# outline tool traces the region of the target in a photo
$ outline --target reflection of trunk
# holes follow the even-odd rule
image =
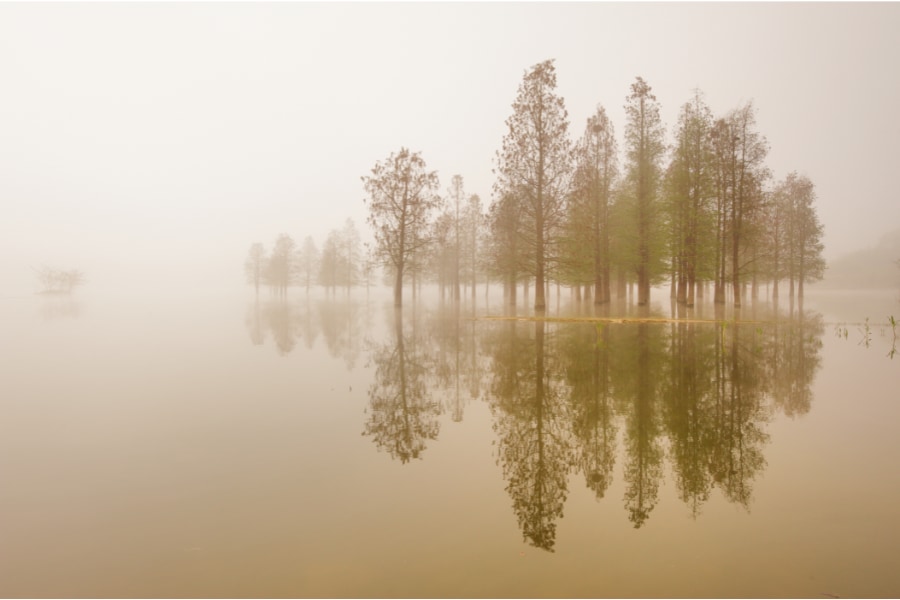
[[[412,448],[414,444],[412,428],[410,421],[410,409],[407,392],[408,386],[406,368],[406,362],[403,333],[403,313],[399,310],[394,311],[396,343],[396,352],[398,364],[398,384],[404,425],[403,429],[407,448]]]

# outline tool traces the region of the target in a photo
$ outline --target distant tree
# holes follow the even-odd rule
[[[299,282],[303,284],[308,292],[315,279],[317,272],[320,258],[319,251],[312,237],[308,235],[304,240],[303,244],[298,251],[296,263],[298,268]]]
[[[451,283],[453,298],[455,301],[459,301],[461,296],[460,287],[460,259],[462,250],[461,241],[461,226],[464,209],[465,196],[463,179],[461,175],[454,175],[451,179],[450,187],[448,191],[449,209],[451,213],[453,221],[453,266],[451,274]]]
[[[563,98],[556,93],[556,74],[553,60],[548,60],[534,66],[526,72],[513,105],[513,113],[506,121],[508,130],[496,159],[498,180],[496,190],[500,199],[515,195],[526,223],[530,226],[531,235],[521,238],[529,245],[520,249],[532,255],[535,280],[535,310],[542,311],[546,308],[545,289],[548,264],[554,257],[555,232],[561,224],[564,216],[564,201],[568,192],[572,158],[568,133],[568,116]]]
[[[375,253],[380,262],[392,269],[394,276],[394,306],[402,306],[402,291],[404,271],[417,252],[423,249],[428,243],[428,225],[431,214],[441,203],[435,192],[438,186],[437,173],[426,171],[426,164],[420,155],[402,147],[399,152],[393,153],[383,162],[377,162],[370,175],[361,177],[368,196],[366,200],[369,211],[368,223],[373,227],[376,244]]]
[[[334,229],[329,232],[323,245],[319,263],[319,284],[328,289],[334,294],[337,287],[341,282],[341,275],[344,271],[342,252],[342,244],[341,233]]]
[[[285,297],[287,293],[288,286],[293,282],[294,266],[294,253],[295,243],[289,234],[280,234],[277,238],[270,257],[269,258],[269,274],[270,284],[278,296]]]
[[[431,224],[429,237],[433,242],[430,247],[429,260],[438,284],[441,299],[443,299],[448,286],[452,287],[454,282],[454,276],[456,253],[454,234],[455,227],[453,213],[444,210]]]
[[[256,294],[258,295],[260,282],[263,282],[266,266],[266,258],[264,246],[260,243],[253,243],[249,249],[247,258],[244,265],[247,282],[254,285]]]
[[[635,263],[638,285],[638,306],[649,304],[651,280],[660,274],[662,267],[660,208],[658,196],[662,170],[661,163],[665,151],[663,126],[659,114],[659,105],[649,86],[641,77],[637,77],[631,88],[625,107],[627,119],[625,132],[627,197],[631,208],[631,225],[636,254]]]
[[[793,300],[795,293],[795,281],[797,282],[796,293],[798,298],[802,300],[805,282],[820,281],[824,275],[825,263],[822,254],[824,247],[821,240],[824,231],[815,210],[815,192],[814,185],[808,177],[792,172],[786,178],[782,188],[787,204],[787,212],[788,220],[787,229],[789,236],[787,243],[787,273],[789,280],[789,294]]]
[[[82,285],[85,281],[83,273],[77,269],[65,270],[43,266],[36,270],[36,274],[43,293],[71,293],[77,286]]]
[[[360,263],[362,259],[360,235],[352,219],[347,218],[343,228],[340,233],[342,264],[341,282],[348,290],[357,283],[360,273]]]
[[[476,194],[472,194],[469,198],[465,208],[463,219],[464,235],[464,248],[462,254],[462,262],[468,275],[468,283],[471,287],[471,296],[474,302],[477,274],[479,267],[479,252],[483,245],[483,237],[485,233],[485,218],[480,197]]]

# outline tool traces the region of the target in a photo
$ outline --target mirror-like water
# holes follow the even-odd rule
[[[898,442],[900,359],[887,315],[900,316],[896,294],[811,294],[803,309],[765,305],[743,309],[741,324],[708,308],[680,322],[589,319],[639,315],[625,309],[567,305],[544,320],[505,317],[499,298],[487,307],[423,301],[397,314],[382,297],[294,293],[287,301],[231,295],[167,299],[152,296],[0,299],[5,336],[0,364],[0,596],[269,596],[896,596],[900,591],[900,483]]]

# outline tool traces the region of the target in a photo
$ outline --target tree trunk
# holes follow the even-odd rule
[[[394,285],[394,306],[398,308],[402,306],[402,297],[403,275],[403,267],[401,266],[397,268]]]

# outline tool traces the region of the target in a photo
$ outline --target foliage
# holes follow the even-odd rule
[[[368,196],[366,201],[369,211],[368,221],[373,229],[376,243],[375,256],[395,273],[394,302],[396,306],[402,306],[402,287],[405,268],[414,261],[416,253],[424,251],[430,241],[428,231],[431,214],[440,206],[440,199],[435,192],[438,186],[438,178],[436,172],[426,170],[426,165],[420,154],[402,148],[398,153],[392,153],[384,162],[378,161],[369,175],[361,178]]]

